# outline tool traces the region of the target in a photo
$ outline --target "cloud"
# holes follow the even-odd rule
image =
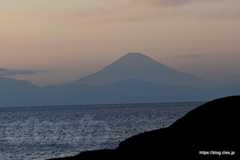
[[[153,5],[169,6],[175,6],[182,5],[196,1],[194,0],[134,0],[134,1],[143,3],[147,4],[146,3]]]
[[[169,19],[178,17],[186,19],[191,18],[195,19],[202,18],[207,19],[211,18],[216,19],[235,19],[240,17],[240,0],[120,0],[91,0],[87,1],[71,0],[67,1],[61,0],[52,0],[51,2],[48,0],[34,1],[30,1],[27,3],[21,3],[17,0],[11,0],[15,3],[3,2],[0,2],[0,9],[4,11],[5,9],[6,20],[1,23],[9,26],[9,20],[13,19],[19,26],[19,20],[23,19],[21,25],[31,26],[29,25],[43,26],[43,24],[47,26],[46,28],[50,27],[59,28],[66,26],[76,26],[79,28],[78,23],[83,29],[83,25],[87,23],[86,29],[88,30],[90,25],[108,24],[112,22],[133,21],[158,20],[162,18],[169,18]],[[34,26],[30,29],[39,28]],[[57,27],[53,24],[57,24],[60,23]],[[6,7],[6,3],[8,4],[9,7]],[[8,16],[12,14],[16,16]],[[30,27],[22,27],[26,29]],[[4,27],[8,29],[10,27]]]
[[[176,55],[176,58],[180,58],[189,59],[195,59],[198,58],[196,59],[200,58],[204,58],[205,57],[204,54],[199,53],[195,53],[195,55],[193,52],[192,54],[188,54]]]
[[[10,76],[25,75],[31,75],[43,72],[44,72],[46,71],[32,70],[22,70],[8,69],[0,68],[0,76]]]
[[[142,5],[154,9],[163,10],[169,8],[170,8],[169,12],[174,13],[176,13],[176,15],[183,16],[192,16],[196,18],[198,17],[209,18],[239,18],[240,16],[240,1],[238,0],[128,0],[130,1],[137,6],[138,5]]]
[[[96,7],[95,11],[88,10],[90,13],[90,15],[95,13],[95,19],[103,19],[107,21],[107,22],[112,21],[116,22],[117,21],[134,21],[157,20],[169,18],[169,19],[173,18],[179,18],[188,19],[186,18],[195,19],[205,19],[226,20],[232,19],[237,20],[240,16],[240,0],[122,0],[121,3],[113,3],[117,1],[104,0],[100,6]]]

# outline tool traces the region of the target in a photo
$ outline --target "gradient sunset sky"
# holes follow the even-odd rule
[[[27,79],[32,80],[36,83],[46,84],[59,83],[76,79],[84,76],[96,71],[120,57],[129,52],[141,52],[182,71],[193,73],[201,77],[206,77],[212,79],[226,79],[234,81],[240,80],[240,1],[238,0],[8,0],[6,1],[0,1],[0,68],[9,70],[9,75],[5,72],[5,76],[15,76],[16,70],[21,70],[17,77],[21,79]]]

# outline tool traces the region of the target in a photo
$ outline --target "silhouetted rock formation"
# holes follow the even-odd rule
[[[239,157],[240,147],[239,139],[240,133],[239,129],[240,115],[239,107],[240,107],[240,96],[236,96],[216,100],[205,104],[190,112],[184,117],[180,119],[168,128],[148,132],[134,136],[122,142],[116,150],[103,150],[87,152],[84,152],[74,157],[64,158],[60,160],[87,160],[91,159],[98,160],[112,160],[119,159],[119,160],[143,158],[148,159],[172,160],[177,159],[181,160],[185,159],[196,160],[216,160],[220,159],[225,160],[235,160]],[[203,155],[199,153],[201,151],[208,151],[202,153],[210,155]],[[229,152],[221,152],[223,151],[230,151],[231,155],[225,155]],[[215,155],[220,153],[223,155]],[[217,152],[210,152],[212,151],[219,151]]]

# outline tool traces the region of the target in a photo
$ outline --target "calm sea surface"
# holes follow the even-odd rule
[[[118,105],[101,105],[79,106],[60,106],[38,107],[0,107],[0,160],[44,160],[50,158],[67,156],[77,154],[81,151],[108,148],[116,148],[120,141],[139,133],[168,126],[188,112],[201,104],[199,103],[163,103],[159,104],[140,104]]]

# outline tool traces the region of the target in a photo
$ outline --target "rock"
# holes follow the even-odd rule
[[[240,147],[239,139],[240,131],[239,132],[240,126],[239,124],[240,120],[240,96],[234,96],[215,100],[205,104],[190,112],[169,127],[140,134],[132,137],[120,143],[118,148],[114,150],[103,150],[79,153],[81,154],[74,157],[64,158],[55,160],[87,160],[91,159],[96,160],[135,159],[139,158],[152,159],[161,159],[165,160],[178,159],[183,159],[206,160],[210,159],[219,160],[217,159],[226,160],[235,160],[239,157]]]

